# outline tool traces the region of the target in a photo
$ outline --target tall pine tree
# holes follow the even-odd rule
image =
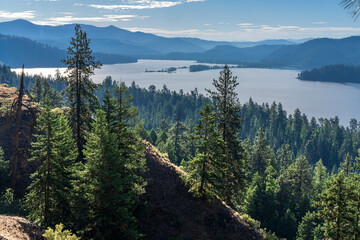
[[[82,31],[80,25],[75,25],[75,37],[72,38],[67,52],[68,54],[66,59],[62,60],[65,65],[67,65],[67,73],[68,73],[66,90],[67,102],[70,108],[70,124],[73,129],[73,133],[76,140],[78,152],[78,160],[83,161],[83,147],[85,143],[84,135],[90,128],[91,119],[91,114],[94,113],[95,109],[98,105],[98,100],[94,93],[97,88],[97,85],[93,83],[90,78],[94,73],[94,69],[98,68],[102,65],[97,60],[96,62],[89,45],[90,43],[86,33]]]
[[[238,85],[237,78],[232,76],[232,73],[227,65],[226,65],[220,73],[220,76],[218,80],[214,79],[213,82],[216,91],[207,90],[209,93],[211,98],[215,101],[218,127],[220,133],[225,144],[223,151],[225,157],[223,161],[225,165],[223,179],[224,177],[224,185],[222,191],[222,196],[227,203],[233,206],[234,204],[234,197],[238,198],[244,186],[245,174],[244,150],[242,149],[238,135],[241,125],[242,119],[239,114],[240,110],[240,104],[235,90]]]

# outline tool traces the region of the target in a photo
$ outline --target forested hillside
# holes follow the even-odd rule
[[[37,67],[65,67],[61,61],[66,55],[66,51],[41,43],[26,38],[4,35],[0,35],[0,62],[5,63],[10,66],[14,68],[18,68],[25,64],[28,68]],[[117,54],[105,53],[100,53],[98,52],[93,54],[105,64],[126,63],[132,63],[138,60],[134,57],[126,56]]]
[[[315,68],[321,67],[327,65],[343,64],[350,65],[355,65],[359,64],[359,54],[360,46],[359,48],[360,36],[354,36],[341,39],[322,38],[314,39],[298,45],[285,46],[273,52],[263,59],[264,62],[302,69]]]

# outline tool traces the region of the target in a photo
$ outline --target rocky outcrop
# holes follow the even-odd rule
[[[40,227],[33,223],[32,223],[25,219],[20,217],[12,216],[8,216],[0,215],[0,240],[44,240],[46,239],[42,236],[44,232]]]
[[[217,199],[202,199],[196,198],[189,192],[184,182],[183,177],[186,173],[173,164],[148,142],[144,141],[145,147],[145,153],[148,170],[144,175],[145,180],[149,183],[146,188],[146,193],[141,196],[142,206],[136,214],[140,227],[140,232],[144,234],[143,240],[167,240],[172,239],[185,240],[238,240],[263,239],[263,236],[255,229],[244,222],[239,214],[228,206],[223,202]]]

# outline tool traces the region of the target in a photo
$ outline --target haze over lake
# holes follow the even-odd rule
[[[256,103],[264,103],[281,102],[288,114],[292,114],[297,107],[309,117],[329,117],[339,116],[341,124],[348,125],[350,119],[353,118],[360,120],[360,84],[347,84],[316,82],[301,81],[296,78],[299,72],[294,70],[258,69],[232,69],[233,75],[238,77],[239,85],[237,89],[241,103],[247,102],[251,96]],[[200,93],[205,93],[205,88],[213,89],[212,84],[212,80],[219,77],[219,70],[212,70],[200,72],[189,72],[189,69],[178,69],[175,73],[157,72],[145,72],[146,70],[155,71],[172,67],[187,67],[196,63],[192,61],[145,60],[140,60],[136,63],[126,64],[104,65],[100,70],[96,70],[92,79],[98,83],[102,82],[106,76],[112,76],[113,79],[122,81],[129,85],[134,81],[141,87],[147,88],[151,85],[155,85],[157,89],[162,88],[165,83],[169,89],[178,91],[182,88],[186,93],[197,88]],[[42,73],[46,75],[55,73],[55,68],[35,68],[26,70],[29,74]],[[21,69],[13,69],[18,73]],[[66,69],[60,69],[62,73]]]

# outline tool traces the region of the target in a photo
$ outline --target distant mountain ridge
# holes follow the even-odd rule
[[[341,39],[334,39],[326,38],[314,39],[297,45],[285,46],[273,52],[262,60],[262,61],[280,65],[302,69],[321,67],[327,65],[341,64],[354,65],[360,64],[360,36],[353,36]]]
[[[240,48],[228,45],[221,45],[207,51],[200,53],[171,53],[166,55],[165,58],[172,60],[195,60],[199,62],[203,62],[221,64],[239,64],[245,62],[258,62],[268,55],[276,50],[284,46],[282,45],[259,45],[257,46]]]
[[[240,42],[210,41],[194,38],[169,38],[157,36],[153,34],[140,32],[133,32],[115,27],[116,26],[100,27],[93,26],[91,25],[81,24],[83,30],[87,32],[88,36],[92,41],[92,49],[97,52],[111,53],[136,56],[144,55],[149,57],[156,56],[173,52],[202,52],[213,48],[219,45],[229,45],[237,47],[248,47],[265,44],[272,45],[287,45],[296,43],[289,40],[269,40],[258,42]],[[0,23],[0,34],[24,37],[62,49],[66,49],[70,40],[74,33],[74,28],[75,24],[69,24],[57,26],[47,26],[37,25],[25,20],[18,20]]]
[[[104,27],[98,27],[90,25],[81,25],[83,29],[91,40],[90,46],[100,61],[105,64],[116,63],[135,62],[137,58],[150,59],[179,60],[194,60],[205,63],[228,64],[240,64],[244,66],[305,69],[321,67],[327,65],[342,64],[353,65],[360,64],[360,37],[356,36],[340,39],[323,38],[306,40],[268,40],[256,42],[239,42],[211,41],[194,38],[167,38],[148,33],[138,32],[133,32],[112,26]],[[74,33],[74,24],[55,26],[44,26],[34,24],[25,20],[15,20],[13,21],[0,23],[1,44],[0,61],[13,67],[26,63],[32,67],[63,66],[59,60],[65,56],[65,49],[69,46],[69,42]],[[17,38],[9,36],[23,37],[29,40]],[[34,53],[34,49],[38,49],[37,54]],[[29,44],[31,39],[33,43]]]

